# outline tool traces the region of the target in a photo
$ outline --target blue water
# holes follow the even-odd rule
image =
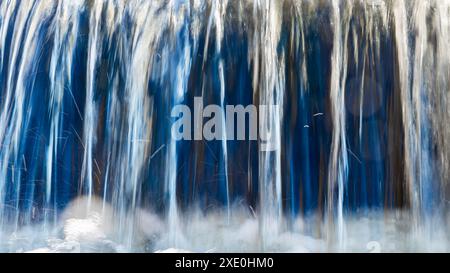
[[[446,127],[450,56],[446,51],[450,42],[449,5],[446,1],[324,1],[317,3],[306,1],[169,1],[93,1],[1,0],[0,9],[0,228],[17,230],[34,224],[57,225],[66,206],[77,197],[87,196],[87,211],[95,198],[103,201],[103,207],[111,205],[122,241],[133,242],[135,234],[134,225],[126,218],[140,210],[150,210],[169,223],[173,245],[179,244],[175,234],[182,228],[179,219],[194,209],[206,214],[225,211],[223,217],[229,221],[236,205],[256,216],[264,238],[279,233],[280,229],[267,226],[280,225],[282,230],[295,230],[298,217],[312,218],[327,229],[307,228],[306,234],[344,241],[346,217],[377,212],[406,211],[417,229],[431,226],[430,218],[446,219],[448,208],[449,133]],[[281,106],[281,116],[268,118],[277,126],[278,150],[270,153],[260,152],[260,142],[248,140],[190,140],[174,141],[171,137],[171,110],[175,105],[184,104],[194,110],[194,97],[201,97],[204,105],[257,105],[270,101]]]

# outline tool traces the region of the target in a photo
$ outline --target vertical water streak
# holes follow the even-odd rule
[[[419,222],[425,217],[422,205],[424,204],[427,193],[426,187],[432,183],[432,174],[429,160],[431,159],[428,153],[430,149],[428,146],[429,123],[426,116],[427,100],[429,90],[426,86],[426,77],[424,69],[426,65],[424,58],[427,50],[427,38],[428,34],[427,27],[426,18],[429,6],[429,2],[421,1],[414,2],[412,19],[416,32],[414,50],[414,56],[411,56],[412,60],[412,81],[411,85],[413,116],[413,120],[410,130],[415,130],[411,133],[414,138],[413,147],[415,161],[414,162],[414,171],[415,181],[412,206],[413,210],[413,216],[416,222],[416,228],[421,229]]]
[[[282,212],[281,171],[281,126],[283,119],[283,112],[284,86],[285,82],[284,75],[284,52],[278,52],[277,48],[280,38],[282,18],[282,5],[279,1],[266,0],[262,1],[254,1],[254,18],[257,31],[254,35],[253,72],[254,72],[253,87],[260,99],[256,103],[260,105],[259,128],[259,134],[268,134],[269,143],[259,143],[259,187],[260,191],[259,195],[260,211],[259,210],[260,231],[262,242],[262,248],[265,249],[270,241],[280,232]],[[262,127],[264,127],[269,131],[261,132]],[[261,107],[266,107],[266,111],[261,111]]]
[[[77,0],[68,2],[66,1],[57,3],[56,12],[52,24],[52,30],[54,37],[49,70],[50,88],[50,96],[48,113],[51,118],[50,130],[46,158],[46,183],[45,206],[51,208],[53,212],[52,221],[56,224],[57,210],[57,198],[52,205],[51,201],[52,181],[56,182],[62,178],[54,176],[58,167],[57,161],[58,156],[65,151],[58,150],[62,137],[62,115],[64,114],[63,107],[63,97],[67,94],[76,103],[71,89],[73,56],[79,31],[79,17],[84,5],[84,1]],[[57,186],[57,182],[53,185]]]
[[[331,112],[333,127],[329,172],[328,199],[328,212],[331,225],[336,224],[337,240],[340,249],[344,248],[345,236],[344,215],[344,196],[345,186],[348,175],[348,164],[346,130],[345,88],[347,73],[347,44],[349,29],[349,19],[352,13],[353,1],[346,1],[332,0],[333,24],[333,48],[331,60],[330,90]],[[336,212],[336,223],[334,223],[334,216]],[[337,201],[335,196],[337,190]]]
[[[135,223],[136,218],[134,214],[140,202],[141,189],[143,181],[142,173],[145,169],[151,145],[152,124],[153,100],[149,95],[148,83],[151,75],[151,70],[155,60],[155,53],[158,40],[166,24],[156,12],[159,7],[156,3],[150,3],[146,1],[131,1],[127,7],[127,11],[133,20],[131,35],[129,39],[129,53],[121,58],[128,58],[125,69],[125,100],[127,112],[125,119],[126,125],[124,133],[124,144],[121,148],[121,165],[120,192],[117,200],[121,213],[121,230],[127,246],[131,245],[134,237]],[[132,217],[127,219],[126,214]]]
[[[19,205],[20,199],[22,170],[24,169],[23,150],[23,144],[33,108],[35,107],[30,100],[33,94],[28,91],[33,90],[33,86],[36,79],[36,73],[37,59],[40,53],[39,40],[43,38],[41,31],[53,8],[52,1],[43,0],[38,2],[28,1],[12,1],[9,9],[16,8],[15,21],[13,24],[14,32],[11,39],[10,56],[8,66],[8,76],[6,82],[6,89],[3,91],[4,97],[0,118],[0,145],[2,145],[0,152],[0,196],[4,205],[6,201],[5,196],[5,191],[7,187],[11,187],[13,194],[14,222],[17,228],[20,212]],[[4,208],[0,216],[0,221],[4,220]],[[6,22],[3,27],[7,28],[10,22]]]
[[[433,138],[440,147],[437,159],[437,164],[441,172],[440,177],[439,201],[444,203],[449,200],[450,186],[450,152],[450,127],[447,125],[450,118],[450,108],[447,106],[450,101],[450,75],[450,54],[447,53],[450,46],[450,0],[433,1],[435,9],[434,17],[431,22],[434,28],[436,40],[434,60],[436,60],[434,65],[435,71],[431,70],[432,76],[431,81],[435,84],[430,86],[432,86],[441,92],[434,92],[434,90],[430,90],[430,94],[434,108],[431,113],[437,116],[432,120],[433,126]],[[448,213],[448,204],[446,208]]]
[[[193,49],[189,39],[190,33],[187,24],[190,20],[189,15],[191,11],[189,2],[183,6],[176,1],[171,1],[169,10],[170,16],[170,28],[174,33],[175,37],[170,37],[172,44],[171,46],[178,50],[179,58],[171,61],[170,66],[174,68],[175,74],[171,78],[173,85],[170,86],[169,92],[174,95],[169,95],[169,106],[171,107],[183,103],[187,89],[188,81],[191,65],[191,56]],[[166,187],[169,197],[168,211],[169,237],[169,244],[175,247],[177,247],[181,240],[180,236],[181,230],[179,222],[177,195],[177,183],[178,165],[177,142],[169,133],[169,146],[166,161],[168,166],[166,174]],[[182,38],[175,40],[178,35]],[[169,131],[172,129],[169,127]]]
[[[99,54],[102,49],[101,15],[104,5],[104,1],[93,1],[90,11],[89,18],[89,32],[86,73],[86,93],[85,108],[83,116],[83,144],[84,154],[81,175],[81,193],[88,195],[88,204],[87,209],[89,210],[94,188],[94,178],[93,165],[94,160],[93,156],[94,150],[97,140],[96,135],[97,119],[98,113],[97,104],[95,100],[96,84],[96,72],[98,65]]]

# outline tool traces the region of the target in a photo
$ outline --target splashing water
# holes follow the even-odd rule
[[[450,82],[450,0],[326,0],[322,1],[276,0],[221,1],[217,0],[80,0],[70,1],[36,0],[32,1],[2,0],[0,8],[0,251],[155,251],[159,250],[216,251],[450,251],[448,234],[450,186],[450,130],[447,125]],[[194,112],[195,103],[218,105],[223,114],[227,105],[278,105],[281,112],[264,112],[259,117],[270,129],[273,138],[272,151],[263,151],[261,141],[229,139],[224,128],[215,128],[222,140],[208,141],[195,134],[192,140],[177,141],[171,137],[172,107],[185,103]],[[204,123],[201,117],[193,126]]]

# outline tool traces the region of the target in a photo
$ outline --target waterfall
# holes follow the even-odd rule
[[[317,1],[295,0],[256,0],[234,1],[206,0],[29,0],[1,0],[0,6],[0,237],[18,233],[25,227],[41,225],[47,235],[58,229],[67,209],[74,200],[86,197],[85,215],[103,220],[111,212],[114,239],[131,252],[145,232],[149,211],[163,220],[166,234],[150,237],[166,247],[187,248],[195,244],[190,238],[197,230],[188,224],[199,218],[217,217],[220,227],[232,228],[243,219],[256,222],[257,251],[270,251],[284,233],[298,232],[325,241],[327,250],[345,250],[350,248],[354,217],[369,217],[373,211],[409,222],[408,233],[411,238],[436,238],[435,227],[448,225],[450,162],[449,94],[450,82],[450,0],[329,0]],[[227,133],[227,105],[255,106],[258,111],[258,130],[269,133],[270,140],[235,139]],[[170,114],[176,105],[186,105],[193,115],[191,139],[173,139],[171,126],[177,119]],[[205,139],[203,125],[208,119],[218,119],[214,139]],[[198,104],[203,110],[209,105],[217,105],[215,114],[199,116]],[[96,209],[96,200],[101,200],[101,210]],[[252,119],[245,118],[247,129]]]
[[[284,65],[284,52],[277,52],[277,47],[281,29],[281,7],[279,2],[275,1],[254,1],[254,14],[255,26],[257,30],[253,39],[255,51],[253,58],[254,66],[254,71],[260,75],[254,74],[254,81],[253,89],[258,91],[260,105],[278,105],[281,109],[283,105],[284,89],[284,72],[282,68]],[[275,149],[269,149],[269,151],[260,151],[259,156],[259,176],[258,174],[260,192],[261,238],[272,238],[279,231],[282,211],[281,180],[281,152],[280,147],[281,143],[280,136],[281,124],[283,117],[282,113],[269,111],[265,111],[259,118],[267,125],[269,132],[274,134],[274,142],[268,145],[273,145]],[[263,239],[263,248],[265,243]]]

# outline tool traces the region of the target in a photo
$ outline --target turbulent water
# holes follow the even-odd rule
[[[0,0],[0,251],[399,251],[450,251],[449,227],[450,173],[450,53],[450,0],[158,0]],[[176,140],[171,136],[172,108],[182,103],[194,109],[194,99],[200,97],[203,105],[216,104],[224,111],[226,105],[279,105],[282,112],[260,116],[272,129],[275,150],[261,151],[262,141],[242,140]]]

